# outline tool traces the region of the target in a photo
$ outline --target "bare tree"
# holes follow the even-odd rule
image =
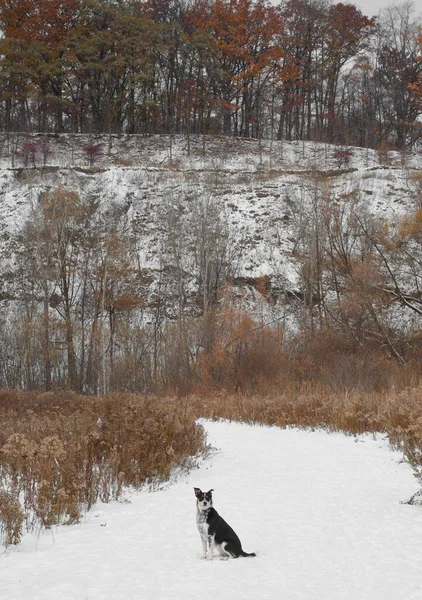
[[[404,148],[415,141],[413,125],[421,113],[422,108],[412,87],[419,79],[422,73],[422,64],[419,58],[420,50],[418,39],[420,31],[420,16],[415,15],[415,7],[412,1],[407,0],[399,4],[397,3],[389,6],[381,11],[378,27],[376,62],[374,77],[377,85],[382,91],[380,98],[380,119],[385,130],[384,137],[394,134],[396,144],[398,148]]]
[[[238,251],[235,242],[230,236],[228,221],[222,204],[217,202],[216,198],[209,189],[194,198],[192,209],[192,228],[194,263],[198,284],[198,297],[204,313],[208,311],[216,305],[220,291],[227,282],[235,277],[236,273]]]

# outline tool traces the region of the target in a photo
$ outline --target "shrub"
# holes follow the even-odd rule
[[[353,155],[353,153],[352,149],[344,148],[340,148],[336,150],[335,150],[333,154],[333,158],[336,159],[337,165],[340,168],[345,165],[349,165],[351,159]]]
[[[38,148],[36,141],[32,140],[27,140],[23,145],[21,151],[17,151],[16,154],[19,158],[21,158],[24,166],[27,167],[30,163],[35,169],[36,165],[36,156]]]
[[[82,147],[85,152],[88,160],[89,165],[92,166],[97,159],[102,155],[102,144],[100,143],[96,144],[92,142],[90,142]]]
[[[48,158],[51,153],[51,150],[49,140],[45,138],[41,140],[41,141],[38,145],[39,151],[41,152],[43,159],[43,165],[45,166]]]
[[[11,492],[0,490],[0,538],[6,546],[19,543],[21,539],[24,521],[22,508],[17,495]]]
[[[395,148],[390,142],[383,140],[376,149],[377,150],[378,158],[380,164],[386,166],[391,166],[392,160],[390,153]]]
[[[42,163],[44,167],[47,162],[48,157],[51,153],[49,141],[47,138],[44,138],[39,142],[30,139],[26,141],[23,145],[21,150],[16,152],[16,154],[22,161],[24,166],[26,167],[30,165],[35,168],[37,165],[37,157],[40,152],[42,156]]]
[[[78,521],[83,510],[89,509],[97,500],[106,501],[119,499],[123,486],[141,487],[146,484],[153,486],[169,477],[174,466],[188,467],[191,457],[203,451],[205,447],[203,428],[196,424],[193,411],[183,402],[170,399],[162,400],[131,395],[115,395],[103,398],[82,397],[72,393],[28,394],[16,392],[1,392],[0,397],[0,415],[2,430],[0,437],[0,488],[8,491],[1,499],[0,512],[5,541],[17,540],[20,535],[17,497],[21,499],[21,512],[28,528],[49,527],[57,523],[72,523]]]

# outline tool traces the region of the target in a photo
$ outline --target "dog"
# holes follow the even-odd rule
[[[234,531],[218,513],[213,506],[212,493],[212,489],[206,493],[195,487],[194,490],[197,501],[197,525],[201,537],[203,549],[203,558],[213,559],[214,547],[223,558],[253,557],[257,555],[254,553],[248,553],[244,552],[239,538]]]

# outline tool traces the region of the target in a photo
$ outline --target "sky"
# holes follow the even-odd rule
[[[370,17],[378,14],[381,9],[386,7],[393,3],[392,0],[349,0],[349,3],[353,4],[359,8],[362,12],[364,14]]]
[[[400,5],[408,0],[333,0],[333,4],[342,1],[345,3],[353,4],[359,8],[362,12],[364,14],[369,17],[378,15],[380,10],[387,7],[396,4]],[[421,0],[413,0],[413,3],[415,11],[415,15],[422,13],[422,4]]]
[[[345,4],[352,4],[361,10],[364,15],[370,17],[378,15],[380,10],[391,5],[404,3],[408,0],[331,0],[334,5],[342,1]],[[416,15],[422,12],[422,0],[410,0],[413,1]],[[280,4],[280,0],[270,0],[272,4],[276,5]]]

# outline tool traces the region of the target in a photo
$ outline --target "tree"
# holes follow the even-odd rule
[[[204,314],[216,307],[221,291],[227,283],[235,277],[237,264],[236,249],[230,239],[228,225],[224,216],[223,208],[210,193],[205,192],[201,197],[197,197],[193,207],[192,216],[192,228],[194,241],[193,246],[195,271],[198,279],[198,299]]]
[[[422,316],[422,300],[421,296],[422,286],[421,268],[422,264],[421,254],[422,238],[422,210],[420,209],[401,219],[396,223],[388,223],[385,219],[374,233],[365,229],[365,233],[381,259],[387,279],[384,290],[390,297],[391,301],[406,309],[411,309],[417,316]]]
[[[78,367],[75,328],[78,328],[75,316],[80,282],[78,276],[84,229],[87,229],[89,219],[92,214],[92,207],[82,202],[77,193],[58,188],[41,196],[38,203],[25,227],[24,240],[27,247],[26,253],[34,270],[31,279],[33,287],[32,297],[36,296],[36,290],[39,285],[42,291],[44,338],[44,385],[47,390],[51,385],[51,340],[53,336],[51,313],[52,309],[59,316],[64,325],[64,345],[66,349],[66,383],[72,390],[81,391],[81,373]]]
[[[150,23],[143,14],[138,3],[129,3],[124,6],[105,0],[98,2],[85,0],[81,12],[78,26],[69,40],[69,85],[79,92],[75,100],[86,109],[81,115],[85,119],[90,115],[92,129],[96,132],[121,131],[125,123],[131,133],[136,131],[137,107],[138,94],[142,95],[144,88],[153,77],[151,68],[152,62],[151,49],[154,31]],[[81,125],[84,129],[88,125],[82,121]]]
[[[234,133],[238,135],[259,137],[259,112],[261,108],[262,92],[273,70],[279,68],[279,59],[284,54],[278,42],[283,27],[278,8],[269,5],[263,0],[217,0],[211,5],[197,4],[196,26],[205,30],[210,38],[210,45],[204,49],[202,59],[206,67],[214,93],[218,99],[223,117],[222,130],[226,134]]]
[[[417,99],[417,106],[419,111],[422,112],[422,72],[418,72],[416,81],[409,84],[410,91],[416,95]],[[419,52],[417,58],[422,61],[422,25],[420,28],[420,33],[418,36]]]
[[[27,384],[47,390],[57,385],[93,394],[106,394],[117,384],[114,375],[115,367],[122,377],[122,365],[128,362],[122,349],[130,345],[139,336],[136,320],[132,325],[129,318],[144,305],[140,290],[139,275],[122,208],[110,206],[105,211],[94,198],[81,199],[74,191],[58,188],[40,196],[23,231],[22,282],[21,295],[25,303],[25,327],[24,344],[28,367]],[[37,359],[30,360],[31,348]]]
[[[287,43],[286,60],[296,68],[283,86],[279,132],[279,139],[283,136],[284,130],[290,140],[293,130],[297,137],[304,139],[312,137],[332,141],[337,124],[338,92],[340,77],[348,61],[357,57],[366,45],[374,27],[374,20],[366,18],[355,6],[341,4],[331,5],[324,0],[313,1],[305,0],[289,0],[283,7]]]
[[[63,96],[64,76],[64,58],[68,36],[77,23],[81,0],[59,0],[53,3],[49,0],[33,1],[35,0],[0,0],[0,24],[4,37],[0,43],[4,57],[3,67],[12,73],[16,72],[16,63],[21,63],[21,68],[25,68],[35,88],[40,101],[38,129],[44,131],[48,129],[49,104],[51,104],[55,112],[55,126],[58,131],[63,131],[63,110],[66,102]]]
[[[417,119],[422,111],[422,106],[417,95],[418,83],[422,73],[422,63],[419,59],[420,47],[418,41],[418,36],[420,29],[420,22],[413,16],[414,6],[412,2],[407,1],[400,4],[392,5],[382,11],[378,27],[377,65],[374,74],[375,81],[382,91],[381,112],[381,125],[384,129],[384,139],[393,133],[395,145],[403,149],[416,140],[418,132],[416,127],[416,137],[413,129]]]
[[[327,29],[322,39],[321,56],[321,75],[317,75],[317,79],[322,87],[319,103],[316,99],[316,123],[321,129],[325,123],[326,137],[328,141],[335,141],[334,133],[337,107],[339,78],[348,61],[358,56],[367,47],[368,41],[374,30],[375,20],[365,16],[353,5],[339,3],[333,6],[328,10],[327,21]]]

